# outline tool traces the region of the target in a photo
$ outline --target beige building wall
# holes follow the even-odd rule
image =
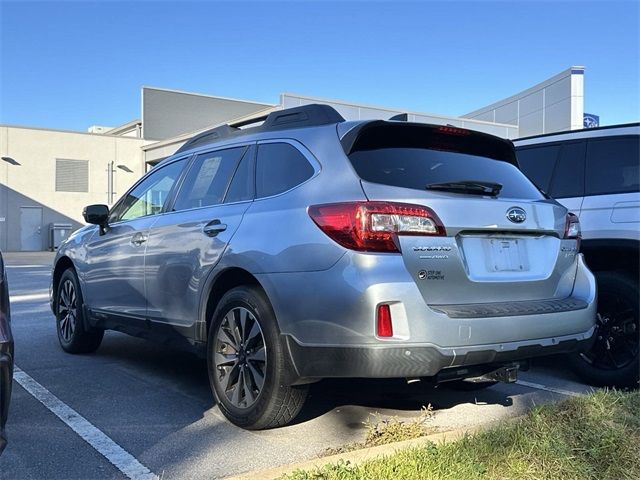
[[[86,205],[96,203],[109,204],[125,192],[145,171],[141,147],[144,141],[138,138],[8,126],[0,126],[0,156],[15,160],[20,165],[14,165],[6,161],[0,161],[0,249],[11,251],[33,249],[34,238],[41,237],[41,249],[49,248],[49,224],[55,222],[71,224],[74,229],[83,225],[82,210]],[[86,192],[56,191],[56,159],[88,161],[88,179]],[[42,219],[39,233],[32,231],[34,218],[38,218],[40,208]],[[109,170],[110,165],[113,169],[113,195],[109,198]],[[132,172],[117,168],[118,164]]]

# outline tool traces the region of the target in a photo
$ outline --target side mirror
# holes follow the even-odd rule
[[[84,220],[88,223],[98,225],[100,226],[100,233],[101,235],[105,233],[105,227],[108,225],[109,209],[107,205],[99,204],[91,205],[84,208],[83,213]]]

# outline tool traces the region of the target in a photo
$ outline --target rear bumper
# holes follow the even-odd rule
[[[573,335],[520,342],[452,348],[444,348],[433,345],[371,346],[349,347],[303,346],[290,336],[283,336],[296,378],[291,381],[301,383],[321,378],[383,378],[434,377],[446,370],[458,367],[487,365],[494,367],[513,362],[546,355],[584,351],[591,348],[595,326],[587,331]],[[465,377],[462,371],[460,378]]]
[[[311,347],[370,348],[402,348],[406,346],[433,346],[442,350],[458,350],[483,345],[497,345],[565,337],[589,331],[595,324],[597,307],[595,279],[584,263],[579,254],[560,282],[561,288],[552,298],[527,300],[527,281],[518,286],[522,289],[521,301],[496,302],[500,297],[500,286],[495,287],[494,298],[487,298],[484,304],[468,302],[464,288],[459,293],[460,305],[427,304],[399,255],[375,255],[350,253],[328,270],[313,272],[298,272],[256,275],[273,306],[281,333],[292,337],[299,345]],[[381,338],[376,335],[376,311],[379,304],[390,305],[393,324],[393,337]]]
[[[566,297],[547,300],[459,305],[426,305],[412,278],[393,256],[355,256],[339,261],[332,269],[325,271],[260,276],[260,280],[272,302],[291,364],[291,384],[333,377],[364,378],[434,377],[464,366],[493,366],[540,356],[586,350],[590,347],[595,327],[597,307],[595,278],[584,263],[582,255],[578,255],[566,281],[570,284]],[[375,326],[376,306],[389,303],[393,321],[393,338],[377,337]]]

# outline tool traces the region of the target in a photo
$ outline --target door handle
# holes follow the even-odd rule
[[[207,236],[214,237],[218,234],[226,230],[228,225],[221,223],[220,219],[215,219],[208,223],[203,227],[203,231]]]
[[[131,244],[135,246],[139,246],[146,242],[148,238],[148,236],[139,232],[135,234],[134,235],[131,240]]]

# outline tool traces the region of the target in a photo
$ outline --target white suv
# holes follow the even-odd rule
[[[640,182],[640,123],[636,123],[523,138],[515,141],[520,167],[539,188],[556,199],[579,217],[582,230],[582,251],[591,270],[596,274],[599,290],[599,328],[593,348],[588,353],[574,356],[573,363],[577,372],[586,380],[594,384],[626,386],[637,384],[639,367],[639,343],[638,312],[639,308]]]

